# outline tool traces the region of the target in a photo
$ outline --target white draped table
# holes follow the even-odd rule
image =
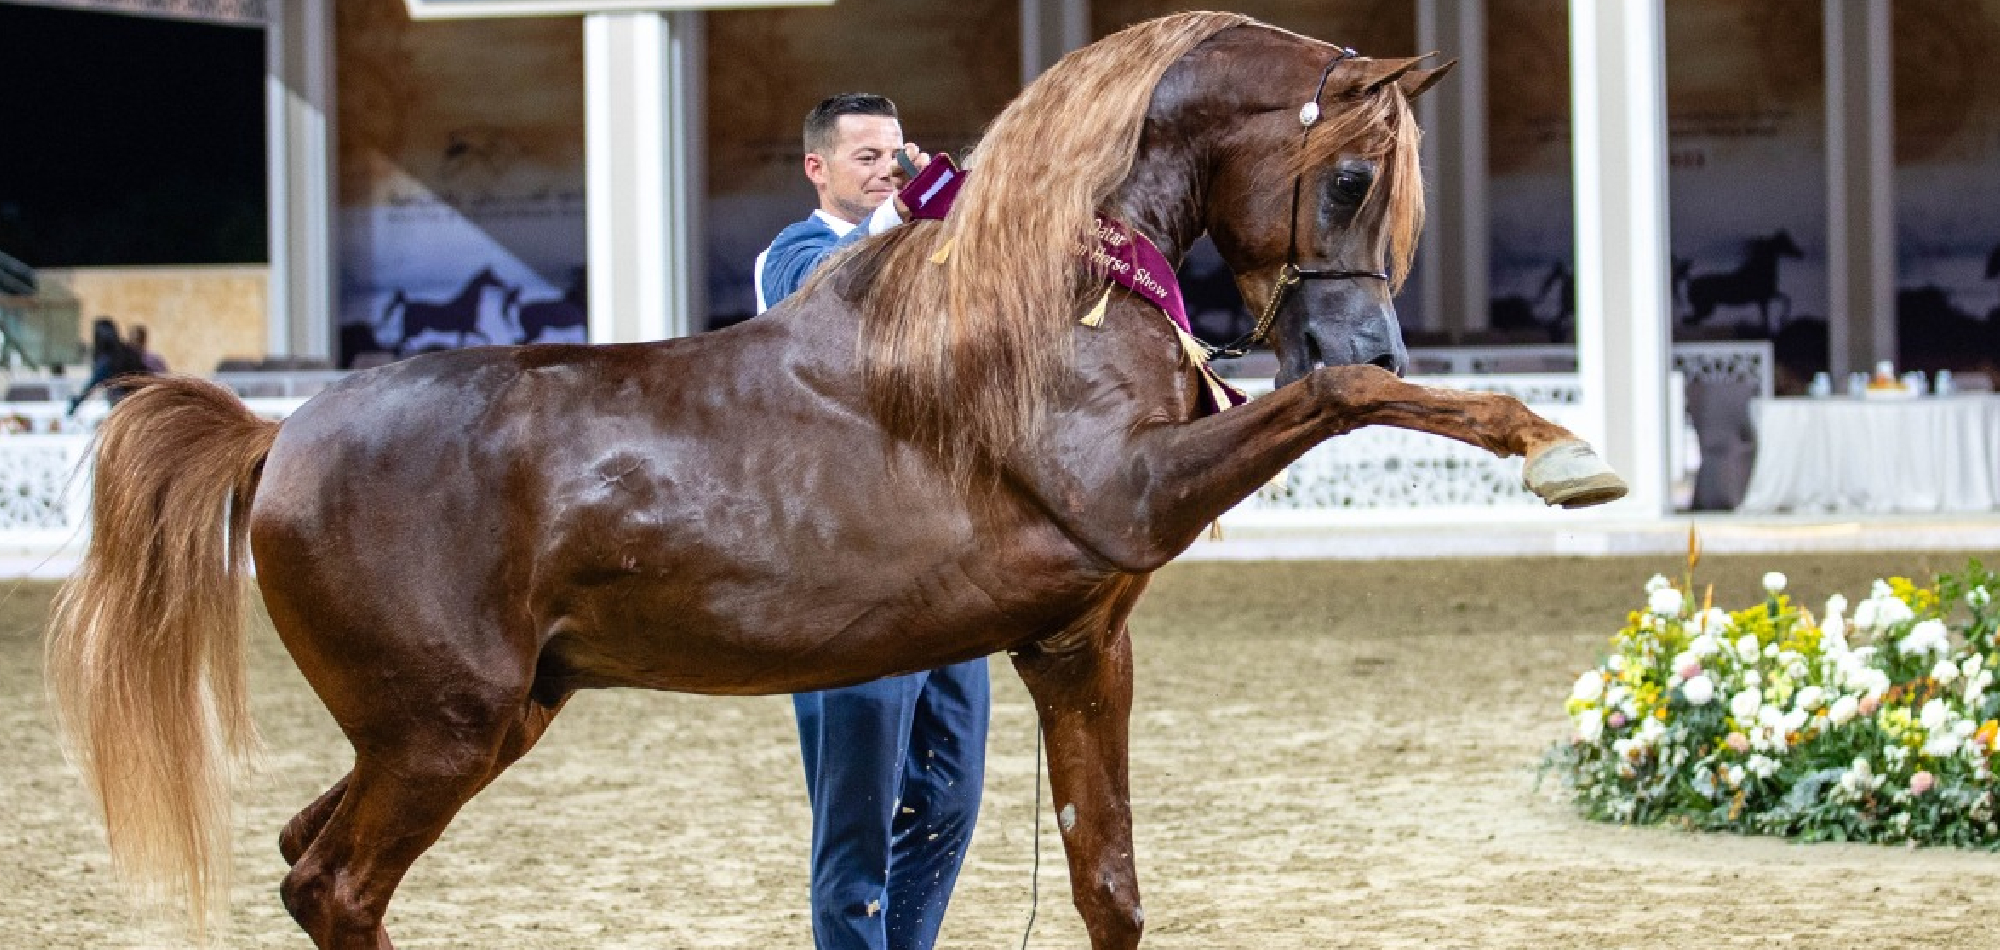
[[[1910,513],[2000,511],[2000,395],[1980,394],[1891,400],[1846,398],[1758,400],[1753,407],[1758,444],[1752,477],[1738,512],[1789,512]]]

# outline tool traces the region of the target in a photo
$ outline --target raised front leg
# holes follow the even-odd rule
[[[1131,950],[1138,945],[1144,924],[1133,857],[1128,762],[1128,733],[1132,691],[1131,643],[1121,622],[1104,643],[1050,644],[1013,652],[1014,664],[1033,697],[1044,732],[1054,807],[1071,871],[1073,899],[1091,939],[1092,950]]]
[[[1570,507],[1600,504],[1624,496],[1626,486],[1581,439],[1504,395],[1417,386],[1374,366],[1325,367],[1250,404],[1190,422],[1162,420],[1134,424],[1128,419],[1080,414],[1060,420],[1048,451],[1022,466],[1019,474],[1071,535],[1118,570],[1148,573],[1186,549],[1204,528],[1321,440],[1369,425],[1387,425],[1445,436],[1506,457],[1525,456],[1527,486],[1549,503]]]

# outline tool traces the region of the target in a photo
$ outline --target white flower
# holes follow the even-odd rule
[[[1725,777],[1731,788],[1740,786],[1746,774],[1744,766],[1736,764],[1731,764],[1725,768]]]
[[[1828,709],[1829,720],[1836,726],[1844,724],[1853,719],[1858,711],[1858,700],[1853,695],[1841,695]]]
[[[1618,654],[1614,654],[1606,658],[1604,664],[1605,668],[1613,672],[1622,672],[1626,663],[1624,656]]]
[[[1697,613],[1693,619],[1695,628],[1703,632],[1720,634],[1727,632],[1731,625],[1731,620],[1727,612],[1719,608],[1711,607]]]
[[[1878,578],[1871,583],[1871,591],[1870,595],[1871,599],[1881,599],[1893,597],[1893,591],[1886,581]]]
[[[1698,674],[1681,685],[1682,693],[1687,702],[1696,706],[1705,705],[1714,698],[1715,689],[1713,681],[1705,674]]]
[[[1720,650],[1720,645],[1717,639],[1706,632],[1692,640],[1689,645],[1688,651],[1698,657],[1705,658],[1715,654]]]
[[[1892,684],[1886,672],[1878,669],[1871,668],[1862,671],[1857,684],[1862,688],[1866,696],[1879,699],[1890,689]]]
[[[1941,685],[1947,685],[1957,679],[1960,674],[1959,667],[1947,658],[1938,660],[1930,672],[1930,677]]]
[[[1605,691],[1602,703],[1606,708],[1618,708],[1625,704],[1631,694],[1629,689],[1622,683],[1614,683]]]
[[[1926,756],[1934,758],[1946,758],[1957,752],[1963,744],[1963,738],[1950,731],[1945,731],[1932,734],[1925,743],[1921,751]]]
[[[1991,601],[1991,595],[1984,585],[1974,587],[1968,591],[1965,598],[1968,606],[1975,610],[1981,609]]]
[[[1593,707],[1580,712],[1576,717],[1576,736],[1582,742],[1595,743],[1602,737],[1604,723],[1604,715],[1601,709]]]
[[[1784,590],[1787,584],[1787,577],[1781,572],[1772,571],[1765,574],[1762,579],[1762,586],[1770,595],[1775,596]]]
[[[1671,587],[1671,582],[1662,574],[1656,574],[1646,582],[1644,589],[1649,595],[1659,590]]]
[[[1741,680],[1746,686],[1759,686],[1762,682],[1762,676],[1760,672],[1754,669],[1742,671]]]
[[[1596,671],[1590,671],[1581,675],[1574,684],[1571,698],[1575,700],[1594,703],[1602,697],[1604,689],[1604,678],[1602,674]]]
[[[1679,590],[1671,587],[1664,587],[1652,591],[1648,598],[1648,608],[1651,613],[1663,617],[1674,617],[1680,615],[1685,599]]]
[[[1795,708],[1809,712],[1817,709],[1823,703],[1824,695],[1823,689],[1816,685],[1808,685],[1800,690],[1795,698]]]
[[[1840,778],[1840,787],[1851,795],[1857,795],[1864,791],[1871,791],[1882,786],[1885,776],[1874,775],[1866,757],[1857,757],[1850,768]]]
[[[1754,686],[1737,693],[1730,701],[1730,708],[1733,716],[1740,722],[1752,722],[1762,704],[1762,695],[1760,690]]]
[[[1827,653],[1845,652],[1848,648],[1848,643],[1845,637],[1846,623],[1838,615],[1827,618],[1822,624],[1820,630],[1820,644],[1822,652]]]
[[[1974,653],[1964,660],[1961,668],[1963,675],[1968,679],[1976,678],[1982,670],[1983,660],[1981,655]]]
[[[1984,693],[1994,680],[1994,673],[1990,670],[1981,669],[1974,675],[1967,677],[1966,685],[1964,689],[1965,702],[1969,706],[1976,707],[1982,700]]]
[[[1738,656],[1744,659],[1749,660],[1758,656],[1760,652],[1760,645],[1756,636],[1752,634],[1746,634],[1737,640],[1735,646]]]
[[[1909,634],[1897,644],[1899,652],[1908,655],[1930,653],[1943,654],[1949,651],[1948,630],[1943,621],[1933,618],[1919,623],[1912,627]]]
[[[1684,650],[1672,659],[1669,668],[1684,679],[1699,675],[1702,671],[1701,659],[1691,650]]]
[[[1756,774],[1759,778],[1768,778],[1778,770],[1780,764],[1775,760],[1760,754],[1754,754],[1746,761],[1746,766],[1749,772]]]
[[[1836,593],[1828,598],[1825,609],[1825,614],[1828,619],[1841,618],[1849,606],[1847,600],[1843,595]]]
[[[1926,730],[1934,732],[1941,730],[1949,724],[1956,716],[1942,699],[1932,699],[1923,706],[1920,712],[1920,721]]]
[[[1667,731],[1665,724],[1653,717],[1647,717],[1642,722],[1636,733],[1638,738],[1649,744],[1656,744],[1663,738]]]

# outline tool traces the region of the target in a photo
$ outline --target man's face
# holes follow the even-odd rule
[[[845,115],[836,119],[834,143],[823,152],[808,153],[804,160],[806,173],[819,194],[821,209],[850,222],[859,223],[895,194],[895,153],[904,144],[899,123],[895,118],[883,116]]]

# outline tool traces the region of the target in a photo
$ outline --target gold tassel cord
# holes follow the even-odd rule
[[[955,237],[949,239],[929,257],[929,263],[941,265],[947,262],[955,245]]]
[[[1081,320],[1081,324],[1095,328],[1101,326],[1105,318],[1112,292],[1108,287],[1093,307]]]

